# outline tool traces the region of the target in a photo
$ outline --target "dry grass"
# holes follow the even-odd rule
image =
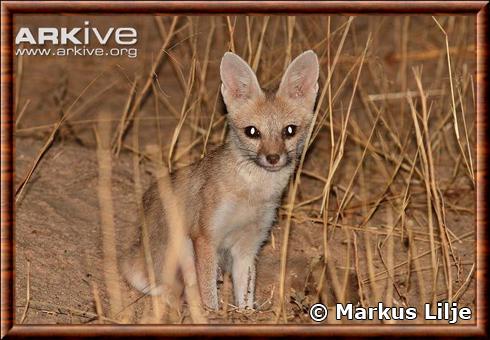
[[[118,260],[116,246],[116,231],[114,219],[114,211],[112,195],[112,161],[110,145],[111,135],[111,129],[110,124],[104,121],[106,113],[101,113],[99,122],[95,132],[97,143],[97,157],[99,168],[99,176],[98,191],[100,211],[100,219],[102,231],[102,242],[104,261],[103,259],[106,289],[108,293],[110,301],[109,314],[112,317],[120,312],[124,304],[123,297],[120,285],[120,277],[118,267]],[[121,317],[124,322],[125,318],[124,313]],[[94,285],[94,293],[97,289]]]
[[[32,175],[46,152],[70,122],[69,138],[79,138],[89,145],[96,145],[84,134],[95,123],[100,124],[97,130],[100,171],[100,209],[104,240],[104,255],[108,257],[105,273],[110,273],[116,260],[112,215],[117,213],[111,205],[111,163],[129,152],[133,158],[134,194],[139,200],[143,195],[142,169],[151,168],[158,179],[162,202],[175,201],[167,174],[206,156],[208,150],[224,141],[227,130],[223,104],[219,96],[218,68],[221,56],[228,50],[238,53],[256,70],[262,85],[274,86],[293,57],[307,49],[315,49],[321,65],[319,98],[305,148],[280,210],[277,225],[272,232],[269,256],[274,256],[279,271],[269,297],[264,297],[257,311],[237,311],[229,297],[230,277],[224,276],[222,309],[216,314],[200,310],[195,283],[187,287],[185,303],[150,297],[151,303],[137,322],[184,322],[186,309],[191,322],[199,323],[209,321],[230,322],[308,322],[304,311],[312,304],[319,301],[328,304],[352,302],[365,307],[382,302],[388,306],[418,306],[443,300],[458,301],[467,293],[467,302],[474,303],[475,293],[468,289],[474,278],[474,226],[456,223],[461,215],[474,217],[475,163],[475,104],[473,84],[474,58],[467,52],[475,50],[472,20],[466,17],[382,17],[226,17],[166,17],[148,18],[140,31],[149,47],[140,44],[140,57],[136,61],[144,71],[135,76],[119,65],[115,66],[123,75],[115,78],[120,87],[118,109],[106,117],[79,117],[92,100],[99,101],[115,84],[96,77],[86,88],[98,83],[100,93],[87,96],[85,89],[78,95],[58,122],[25,126],[35,101],[19,94],[16,103],[18,109],[17,136],[41,134],[51,128],[47,141],[17,190],[17,200],[21,199]],[[106,280],[109,308],[95,298],[96,312],[89,314],[100,322],[127,322],[136,301],[124,301],[117,272]],[[178,269],[189,265],[175,256],[183,241],[181,233],[175,232],[164,269],[171,288]],[[297,246],[309,249],[303,255],[309,265],[302,292],[297,291],[298,284],[292,282]],[[182,223],[180,209],[175,209],[168,217],[175,229]],[[19,60],[17,71],[26,79],[25,61]],[[143,221],[143,241],[148,246],[148,235]],[[148,268],[153,268],[150,252],[146,251]],[[139,204],[136,214],[144,221],[143,209]],[[149,270],[150,281],[155,282],[155,273]],[[189,272],[189,281],[193,283],[195,273]],[[98,288],[93,285],[94,296],[98,296]],[[470,257],[462,261],[461,252]]]

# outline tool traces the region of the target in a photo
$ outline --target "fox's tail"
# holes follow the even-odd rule
[[[121,267],[122,273],[125,278],[128,282],[132,286],[143,293],[151,295],[160,295],[162,292],[162,286],[157,284],[154,287],[150,282],[147,272],[147,268],[145,258],[140,255],[133,257],[128,257],[123,260]]]

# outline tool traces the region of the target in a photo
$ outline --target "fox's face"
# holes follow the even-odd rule
[[[317,56],[313,51],[307,51],[296,58],[289,66],[282,79],[278,90],[274,93],[264,92],[260,87],[255,74],[248,64],[235,54],[226,52],[221,63],[222,94],[228,111],[228,120],[230,127],[230,138],[232,146],[236,148],[247,162],[251,162],[269,171],[278,171],[294,163],[302,151],[304,143],[311,121],[318,88],[318,78],[319,68]]]

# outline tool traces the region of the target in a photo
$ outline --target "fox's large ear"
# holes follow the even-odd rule
[[[287,69],[281,81],[277,95],[294,100],[302,100],[306,105],[310,105],[313,107],[318,90],[319,65],[317,55],[311,50],[304,52],[294,59]]]
[[[236,54],[230,52],[226,52],[222,59],[220,67],[220,74],[222,82],[221,90],[225,103],[229,110],[233,105],[242,104],[250,99],[253,99],[263,94],[254,72],[246,62]]]

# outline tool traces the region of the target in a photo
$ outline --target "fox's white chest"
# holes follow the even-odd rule
[[[229,199],[223,199],[215,211],[212,220],[212,229],[215,234],[215,238],[220,248],[230,248],[238,241],[243,238],[262,239],[256,235],[250,235],[250,233],[257,233],[264,235],[263,231],[268,230],[271,226],[275,216],[277,207],[275,202],[271,202],[267,204],[256,205],[246,201]]]
[[[229,231],[251,223],[257,218],[257,210],[249,204],[244,203],[240,204],[235,200],[227,198],[224,198],[214,211],[212,221],[212,228],[219,234],[223,234]]]

